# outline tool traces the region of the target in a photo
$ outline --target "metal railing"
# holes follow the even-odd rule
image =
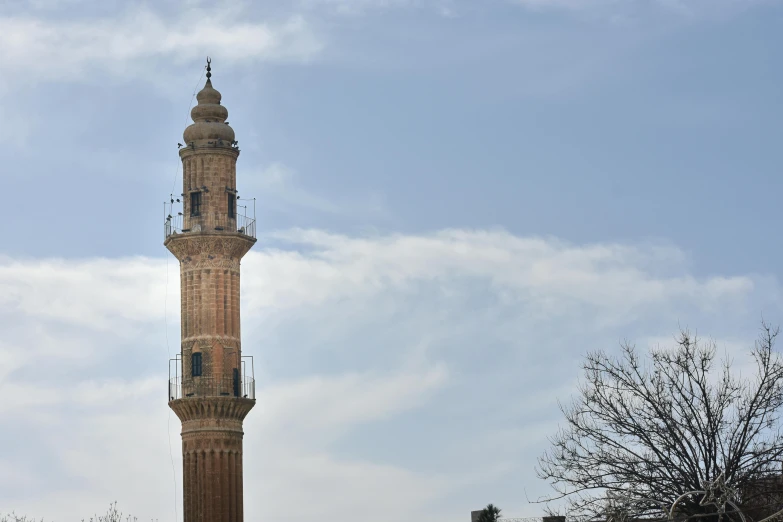
[[[242,215],[237,215],[235,220],[237,232],[251,237],[256,238],[256,224],[255,219]]]
[[[194,217],[190,218],[191,223],[190,228],[183,228],[183,215],[178,215],[174,216],[168,215],[164,222],[164,239],[176,234],[199,233],[237,233],[256,238],[256,220],[244,215],[238,215],[232,218],[211,219],[206,216]]]
[[[255,382],[253,378],[248,376],[243,376],[236,380],[230,378],[224,379],[216,379],[209,377],[191,377],[185,378],[178,376],[170,378],[168,388],[169,401],[193,397],[233,397],[255,399]]]
[[[181,214],[174,216],[168,215],[164,222],[164,239],[168,237],[173,234],[177,234],[182,232],[182,220],[183,216]]]

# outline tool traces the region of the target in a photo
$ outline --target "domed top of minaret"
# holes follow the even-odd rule
[[[221,97],[220,92],[213,88],[211,81],[211,61],[208,57],[207,62],[206,84],[196,96],[198,103],[190,112],[194,123],[187,127],[183,135],[186,144],[203,140],[224,140],[228,146],[235,138],[234,130],[226,123],[228,112],[224,106],[220,105]]]

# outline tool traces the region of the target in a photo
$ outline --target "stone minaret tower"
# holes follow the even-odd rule
[[[169,383],[169,405],[182,422],[184,522],[243,522],[243,420],[256,403],[251,363],[244,364],[240,341],[240,260],[256,242],[254,220],[237,214],[236,163],[239,153],[233,129],[227,123],[228,110],[220,104],[221,94],[212,87],[210,63],[208,59],[205,87],[197,94],[198,103],[191,111],[193,122],[184,132],[184,145],[179,152],[183,167],[183,213],[166,220],[164,245],[179,260],[181,287],[181,352]]]

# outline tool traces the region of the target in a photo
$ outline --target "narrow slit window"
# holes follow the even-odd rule
[[[234,219],[236,216],[236,196],[232,193],[227,193],[228,205],[228,214],[229,218]]]
[[[192,375],[193,377],[202,375],[202,353],[198,352],[192,354],[192,362],[191,366],[192,370]]]
[[[200,216],[201,198],[201,192],[192,192],[190,195],[190,216]]]

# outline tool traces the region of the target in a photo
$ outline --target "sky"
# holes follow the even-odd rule
[[[779,236],[783,121],[783,2],[774,0],[354,0],[231,1],[0,0],[0,174],[3,185],[0,225],[0,509],[65,522],[104,512],[110,501],[142,520],[182,520],[179,423],[164,401],[169,360],[179,349],[178,263],[162,246],[164,201],[182,191],[177,149],[210,55],[214,87],[220,90],[239,144],[238,190],[255,205],[259,241],[242,262],[243,351],[255,360],[258,403],[245,422],[245,519],[277,522],[342,521],[468,520],[469,512],[493,502],[508,516],[541,516],[551,487],[536,477],[535,464],[562,418],[557,404],[573,397],[585,352],[601,349],[616,353],[623,339],[645,348],[671,345],[680,326],[715,340],[721,352],[741,364],[763,317],[775,325],[783,322]]]

